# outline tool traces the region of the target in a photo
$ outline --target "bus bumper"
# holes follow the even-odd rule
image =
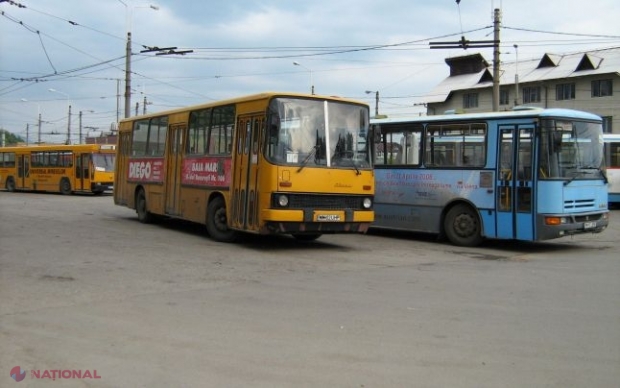
[[[300,233],[320,233],[324,234],[335,233],[364,233],[369,229],[370,225],[374,220],[374,211],[363,211],[343,210],[335,211],[313,210],[281,210],[269,209],[262,212],[264,223],[260,233],[268,234],[277,233],[277,234]]]
[[[565,236],[587,233],[599,233],[606,229],[609,223],[609,212],[605,212],[572,214],[550,215],[538,215],[537,220],[537,240],[547,240]]]
[[[113,191],[113,182],[94,182],[92,183],[91,184],[91,191],[95,192],[112,191]]]

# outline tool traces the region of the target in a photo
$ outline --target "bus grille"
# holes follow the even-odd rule
[[[286,194],[289,199],[288,209],[313,209],[336,210],[346,209],[359,210],[370,210],[363,208],[363,198],[368,198],[368,196],[333,195],[320,195],[298,194]],[[272,195],[272,208],[280,208],[277,203],[277,194]]]
[[[568,210],[571,209],[576,209],[593,208],[595,205],[595,200],[593,199],[585,199],[581,200],[577,200],[565,201],[564,204],[564,208]]]

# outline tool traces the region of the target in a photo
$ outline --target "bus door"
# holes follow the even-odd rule
[[[73,186],[75,190],[84,191],[91,191],[91,179],[92,159],[90,153],[84,153],[76,155],[75,172],[75,182]]]
[[[17,189],[31,189],[30,168],[30,155],[17,155],[18,163],[18,178],[16,184]]]
[[[235,167],[233,171],[231,217],[231,225],[235,228],[247,230],[258,230],[258,196],[257,187],[259,147],[265,121],[264,115],[246,115],[239,117],[237,126],[236,139],[236,146],[233,163]]]
[[[168,138],[167,142],[168,146],[165,189],[165,213],[171,215],[181,215],[180,202],[180,191],[181,187],[180,183],[183,148],[183,134],[185,130],[185,125],[171,126],[168,132]]]
[[[534,239],[535,218],[533,203],[534,196],[533,189],[533,150],[534,126],[500,126],[497,175],[496,184],[496,237],[500,238],[530,240]]]
[[[119,133],[119,147],[117,151],[115,170],[114,195],[115,204],[127,204],[128,193],[124,192],[127,190],[127,185],[126,181],[128,177],[128,163],[131,147],[131,132]]]

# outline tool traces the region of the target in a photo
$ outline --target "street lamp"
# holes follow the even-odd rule
[[[37,109],[38,115],[37,113],[38,119],[37,118],[38,132],[38,142],[40,145],[41,141],[41,124],[42,124],[40,108],[40,104],[37,103]],[[26,144],[28,145],[29,143],[28,132],[27,135]],[[21,101],[26,102],[28,102],[28,100],[24,98],[21,98]]]
[[[128,118],[130,116],[131,104],[131,11],[135,8],[149,8],[155,10],[159,10],[159,7],[154,5],[140,6],[130,6],[122,0],[117,0],[125,6],[126,10],[126,18],[127,38],[126,42],[125,75],[125,118]]]
[[[366,94],[370,94],[375,93],[375,119],[378,115],[379,117],[379,91],[374,91],[366,90],[365,92]]]
[[[313,77],[313,73],[312,69],[309,68],[294,60],[293,65],[302,67],[303,68],[309,71],[310,75],[311,90],[311,94],[314,95],[314,90]]]
[[[515,106],[519,105],[519,87],[518,68],[518,60],[519,62],[518,55],[518,45],[514,43],[515,52],[516,56],[515,67]]]
[[[71,106],[70,102],[69,95],[65,93],[52,88],[51,88],[47,91],[58,93],[66,96],[67,97],[68,111],[68,116],[67,133],[67,137],[66,144],[71,144]]]

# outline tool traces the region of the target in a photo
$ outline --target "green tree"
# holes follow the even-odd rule
[[[24,143],[25,141],[24,139],[19,136],[0,128],[0,138],[4,133],[5,141],[5,145],[8,146],[15,145],[19,143]]]

